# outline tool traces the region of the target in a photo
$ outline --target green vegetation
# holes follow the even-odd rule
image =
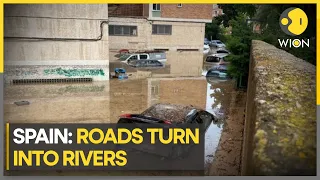
[[[315,46],[316,44],[315,40],[316,28],[316,6],[312,4],[299,5],[295,4],[287,4],[285,5],[261,5],[257,6],[257,12],[254,19],[258,19],[261,25],[261,30],[260,39],[277,47],[280,48],[278,41],[278,39],[292,39],[293,37],[285,34],[280,28],[279,23],[279,19],[281,14],[284,10],[288,8],[293,7],[301,8],[307,14],[308,18],[308,26],[305,32],[296,38],[303,39],[310,39],[310,48],[285,48],[285,50],[294,55],[311,63],[315,65],[316,63],[316,50]]]
[[[256,39],[261,40],[280,48],[278,39],[292,39],[292,37],[285,34],[281,29],[279,25],[279,19],[282,12],[289,7],[298,7],[305,11],[308,17],[308,27],[304,33],[297,38],[302,39],[310,38],[310,48],[282,48],[285,50],[294,55],[315,65],[316,61],[315,35],[316,33],[316,6],[311,4],[303,5],[293,5],[289,4],[283,5],[254,5],[250,4],[238,5],[227,4],[225,5],[219,4],[219,8],[223,9],[224,14],[213,19],[211,24],[206,24],[206,36],[208,39],[212,38],[222,40],[227,46],[227,48],[233,54],[226,58],[230,61],[230,65],[228,69],[228,74],[239,81],[247,79],[250,56],[251,40]],[[253,27],[254,23],[260,25],[260,30],[257,32],[253,31]],[[226,27],[231,27],[231,34],[224,33]],[[252,23],[248,23],[250,18]]]

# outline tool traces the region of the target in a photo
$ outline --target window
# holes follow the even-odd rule
[[[109,35],[118,36],[137,36],[137,26],[130,26],[114,25],[109,25]]]
[[[206,62],[216,62],[216,63],[220,62],[220,58],[212,56],[208,56],[206,60]]]
[[[137,60],[137,55],[134,55],[129,58],[131,60]]]
[[[177,7],[182,7],[182,4],[178,4]]]
[[[140,59],[147,59],[148,57],[148,55],[140,55]]]
[[[152,85],[151,90],[153,96],[158,95],[159,91],[159,86],[153,86]]]
[[[172,26],[170,25],[152,25],[152,34],[165,35],[171,35],[172,31]]]
[[[153,4],[153,9],[151,10],[156,11],[160,11],[161,10],[160,5],[161,4]]]

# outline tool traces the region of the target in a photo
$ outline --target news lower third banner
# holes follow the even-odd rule
[[[179,126],[153,124],[155,125],[135,124],[6,124],[6,171],[27,170],[113,170],[193,170],[200,171],[204,170],[204,128],[196,124],[183,124]]]

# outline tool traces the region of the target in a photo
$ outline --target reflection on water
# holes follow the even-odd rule
[[[216,125],[212,123],[209,127],[205,136],[205,159],[206,165],[210,164],[213,160],[215,152],[219,142],[222,127]],[[222,108],[220,103],[219,106],[217,106],[213,107],[213,103],[214,105],[216,100],[215,97],[210,96],[216,91],[217,91],[221,90],[219,88],[215,89],[211,89],[211,87],[212,85],[208,83],[207,86],[207,94],[206,107],[206,111],[207,111],[213,114],[217,117],[218,109]]]
[[[101,82],[74,84],[55,84],[33,85],[5,85],[4,117],[6,122],[43,123],[51,123],[55,122],[62,123],[113,123],[117,122],[119,115],[127,113],[140,113],[155,103],[168,103],[197,106],[206,110],[216,115],[219,119],[218,123],[211,125],[207,131],[205,153],[205,160],[209,163],[213,161],[214,154],[219,142],[222,127],[224,122],[226,111],[230,103],[230,95],[227,94],[232,92],[232,84],[229,80],[224,82],[218,81],[208,83],[205,77],[201,76],[203,69],[203,58],[202,53],[196,52],[176,52],[167,54],[167,62],[166,69],[152,70],[146,75],[136,70],[118,62],[110,63],[110,73],[116,67],[127,68],[127,72],[134,74],[126,80],[111,79],[106,82]],[[30,105],[20,106],[14,105],[15,101],[30,101]]]
[[[69,123],[85,122],[94,123],[108,123],[110,118],[109,103],[109,82],[96,82],[94,83],[70,84],[30,85],[8,85],[5,87],[4,102],[4,117],[7,122],[17,122],[30,123],[34,122],[39,123],[50,123],[54,122]],[[24,100],[30,102],[30,105],[20,106],[15,105],[14,102]]]
[[[179,52],[174,52],[168,51],[170,52],[166,52],[167,61],[164,68],[134,68],[130,66],[115,59],[110,62],[110,72],[113,72],[115,68],[124,68],[129,74],[133,74],[138,72],[141,71],[148,71],[152,73],[152,77],[160,77],[164,76],[179,77],[185,76],[192,77],[200,77],[202,72],[203,66],[203,54],[200,52],[185,51]]]

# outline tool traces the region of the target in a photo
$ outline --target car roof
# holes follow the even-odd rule
[[[198,111],[199,111],[203,110],[201,108],[190,105],[168,104],[170,103],[159,103],[153,105],[143,112],[141,114],[146,116],[150,116],[161,119],[164,119],[176,122],[183,122],[187,114],[191,111],[195,109]]]
[[[228,54],[218,53],[214,54],[211,54],[207,56],[222,58],[228,56]]]

